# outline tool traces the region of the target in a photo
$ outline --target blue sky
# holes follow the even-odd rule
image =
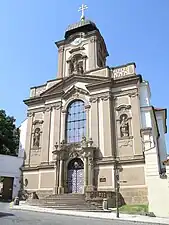
[[[22,100],[28,98],[30,87],[42,84],[51,79],[56,78],[57,66],[57,49],[54,42],[62,39],[66,28],[70,24],[78,21],[80,17],[78,9],[82,2],[78,0],[61,0],[18,0],[12,1],[10,0],[0,1],[0,74],[1,80],[0,97],[0,108],[5,109],[7,113],[14,116],[18,125],[23,121],[26,115],[26,108]],[[110,55],[106,63],[111,66],[115,66],[131,62],[135,62],[137,66],[137,73],[142,75],[144,79],[149,81],[151,87],[152,97],[152,105],[159,107],[169,107],[169,100],[168,102],[169,90],[168,85],[169,79],[169,0],[108,0],[104,1],[92,0],[87,0],[83,2],[89,7],[86,13],[87,17],[95,22],[103,35]],[[169,135],[167,135],[167,141],[169,144]]]

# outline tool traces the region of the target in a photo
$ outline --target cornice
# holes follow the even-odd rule
[[[33,105],[41,103],[43,104],[45,102],[43,98],[41,97],[32,97],[34,98],[30,98],[23,101],[27,106]]]
[[[29,167],[25,166],[21,167],[21,170],[24,171],[31,171],[43,169],[54,169],[55,165],[54,167],[54,164],[50,164],[46,165],[40,165],[32,167]]]

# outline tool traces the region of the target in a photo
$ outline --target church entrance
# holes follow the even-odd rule
[[[71,193],[77,193],[81,194],[83,193],[84,185],[84,166],[83,161],[79,158],[75,158],[70,161],[68,165],[68,192]]]

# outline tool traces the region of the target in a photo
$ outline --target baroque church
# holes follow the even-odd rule
[[[145,150],[146,146],[158,148],[158,170],[159,176],[165,172],[165,166],[161,161],[166,158],[165,132],[166,134],[166,109],[161,109],[153,107],[150,102],[151,94],[149,84],[142,76],[136,73],[136,67],[135,63],[130,63],[114,67],[106,65],[106,59],[109,55],[104,39],[95,23],[87,19],[82,15],[81,20],[74,24],[69,25],[65,32],[64,39],[56,42],[55,43],[58,50],[58,62],[57,77],[43,84],[30,89],[30,97],[23,102],[27,105],[27,116],[25,130],[25,141],[24,145],[25,159],[22,169],[25,189],[30,192],[36,192],[39,197],[54,194],[75,193],[80,194],[95,193],[95,197],[101,193],[115,192],[117,172],[116,163],[118,160],[118,173],[120,188],[120,193],[126,203],[134,204],[137,203],[143,204],[148,202],[148,192],[147,175],[149,171],[145,157]]]

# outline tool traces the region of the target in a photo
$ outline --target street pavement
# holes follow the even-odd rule
[[[143,224],[150,225],[157,225],[157,223],[150,223],[134,222],[126,221],[114,220],[91,218],[74,216],[62,215],[58,215],[45,212],[46,213],[38,212],[26,211],[11,209],[9,207],[9,203],[0,203],[0,225],[72,225],[70,224],[77,225],[106,225],[139,225]]]

